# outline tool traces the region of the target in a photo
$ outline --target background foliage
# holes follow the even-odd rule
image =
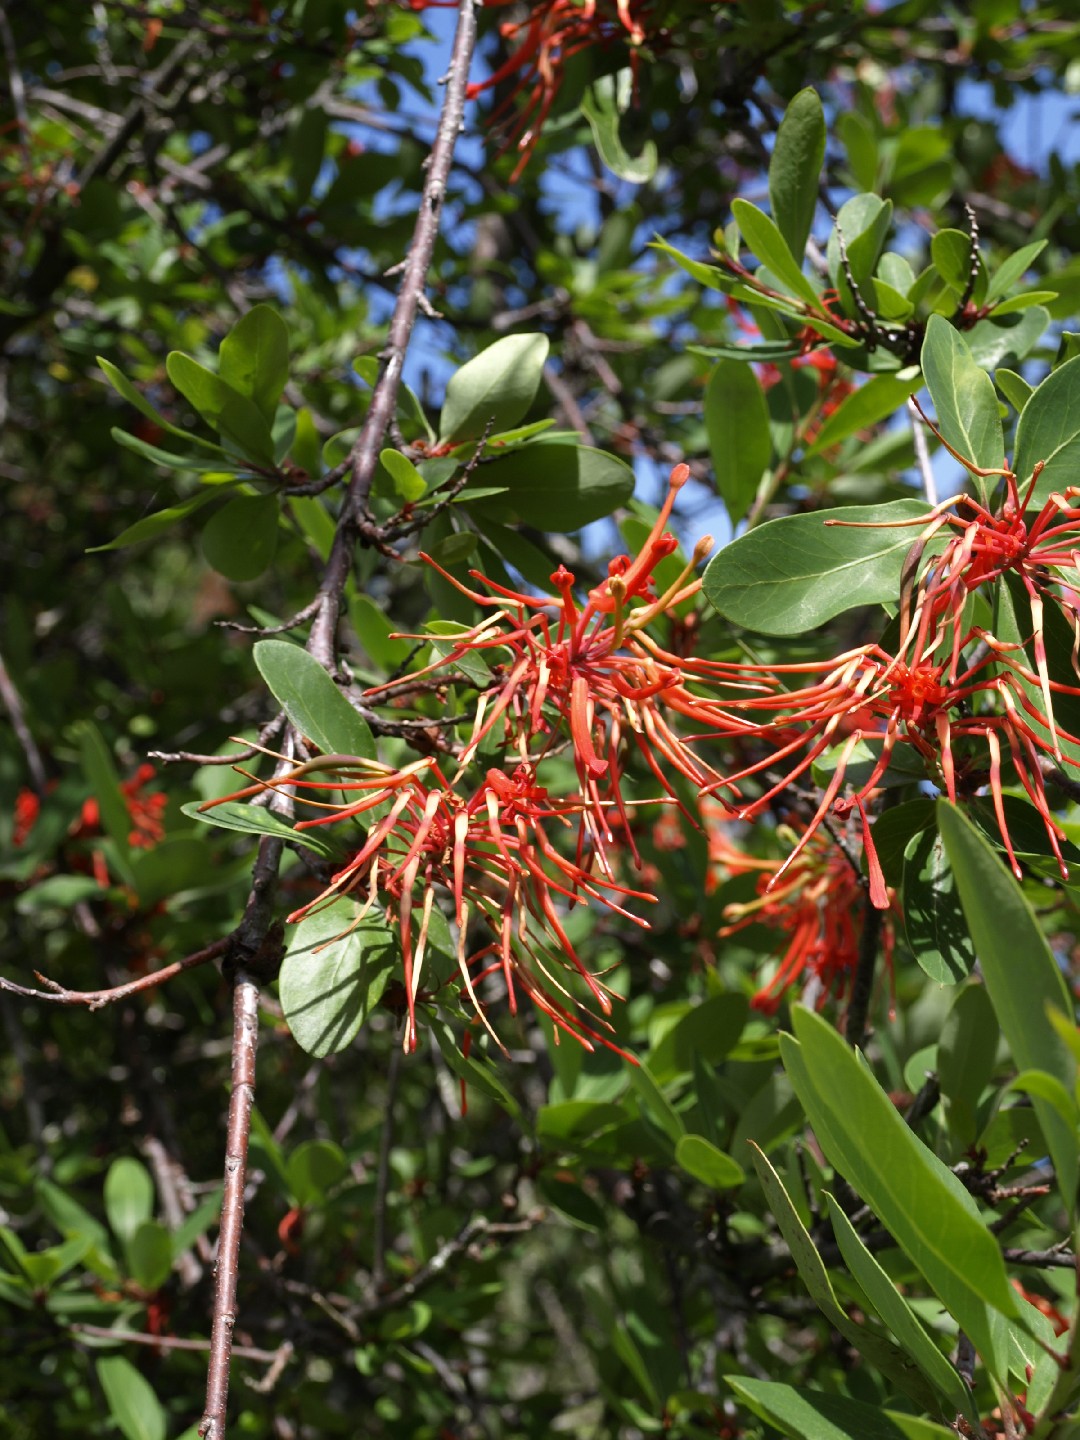
[[[1080,290],[1077,153],[1068,147],[1080,28],[1067,5],[633,3],[629,6],[487,5],[423,308],[355,540],[335,675],[303,649],[311,606],[342,520],[351,446],[373,397],[439,112],[454,9],[332,0],[213,5],[40,2],[0,8],[7,109],[0,147],[0,395],[6,594],[0,619],[2,975],[16,987],[64,986],[63,1003],[0,992],[0,1425],[8,1435],[193,1436],[202,1402],[225,1135],[233,970],[206,962],[99,1009],[76,1000],[205,950],[234,959],[258,834],[289,824],[263,805],[197,810],[249,783],[211,760],[252,741],[362,757],[399,767],[465,743],[494,655],[456,642],[481,613],[459,588],[472,566],[517,591],[548,594],[558,564],[602,587],[610,555],[645,545],[674,464],[690,467],[672,522],[687,557],[705,531],[722,543],[703,585],[663,617],[668,650],[717,664],[812,665],[871,645],[896,646],[915,528],[826,529],[822,512],[857,506],[861,520],[917,520],[965,484],[1001,518],[999,475],[968,474],[906,405],[918,395],[951,448],[977,468],[1039,475],[1026,522],[1074,481]],[[777,792],[736,825],[698,801],[692,772],[664,763],[671,804],[633,825],[643,864],[623,879],[658,896],[647,931],[585,904],[564,915],[569,941],[618,994],[611,1048],[581,1049],[540,1010],[490,1005],[507,1064],[458,992],[452,905],[432,942],[411,1055],[395,912],[312,957],[341,927],[329,911],[287,928],[281,981],[263,989],[230,1415],[234,1433],[255,1436],[797,1436],[1072,1435],[1077,1394],[1075,900],[1074,539],[953,592],[945,615],[988,688],[950,697],[958,787],[905,740],[875,775],[877,719],[848,706],[846,729],[801,774],[758,773],[746,793]],[[761,895],[833,781],[866,798],[879,877],[855,809],[807,846],[801,912]],[[290,832],[273,920],[313,902],[343,858],[331,831]],[[575,54],[554,53],[556,90],[518,49],[540,15],[593,27]],[[995,773],[979,747],[1010,703],[1028,726]],[[726,775],[766,764],[765,751],[727,736],[701,752]],[[398,704],[361,693],[439,657],[445,665]],[[893,728],[907,737],[941,697],[907,688]],[[664,786],[631,755],[627,793],[655,801]],[[968,506],[929,542],[940,549],[977,514]],[[546,784],[575,785],[570,753]],[[656,568],[661,592],[680,568],[669,555]],[[1045,596],[1045,681],[1035,641]]]

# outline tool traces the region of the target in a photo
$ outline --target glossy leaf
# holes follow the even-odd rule
[[[838,1301],[827,1269],[776,1171],[759,1148],[751,1141],[752,1159],[768,1205],[810,1296],[829,1322],[865,1360],[885,1374],[923,1409],[936,1409],[936,1393],[910,1357],[879,1331],[852,1319]]]
[[[374,759],[376,752],[370,728],[331,679],[321,664],[301,648],[288,642],[270,639],[257,642],[253,651],[256,664],[270,689],[298,730],[313,741],[323,753]]]
[[[339,852],[332,839],[316,830],[299,832],[267,808],[239,802],[225,802],[205,811],[200,810],[200,802],[191,802],[181,807],[182,813],[203,823],[247,834],[273,836],[329,857],[337,856]]]
[[[995,1066],[1000,1030],[986,986],[980,983],[972,983],[959,991],[943,1028],[938,1048],[937,1071],[942,1094],[945,1098],[947,1124],[959,1147],[965,1148],[975,1142],[977,1134],[977,1108],[982,1091],[989,1082]]]
[[[799,92],[789,103],[779,127],[769,165],[768,184],[773,218],[792,255],[802,257],[812,225],[818,201],[818,190],[826,143],[826,124],[821,100],[813,89],[808,87]]]
[[[379,1001],[399,962],[397,941],[380,916],[370,914],[355,925],[359,907],[349,898],[338,900],[300,922],[289,942],[279,976],[279,993],[284,1014],[295,1040],[310,1054],[322,1058],[349,1046]]]
[[[977,1422],[978,1418],[970,1393],[957,1372],[926,1331],[886,1272],[864,1244],[848,1218],[830,1193],[825,1195],[829,1217],[845,1263],[882,1320],[929,1381],[954,1410]]]
[[[226,381],[182,352],[172,352],[167,356],[166,367],[170,380],[208,424],[234,443],[244,455],[263,465],[273,467],[274,451],[269,421],[252,399],[242,394]]]
[[[732,213],[747,244],[760,261],[792,295],[804,301],[815,310],[820,307],[820,301],[816,291],[803,273],[800,265],[774,221],[749,202],[740,198],[732,201]]]
[[[128,1242],[143,1223],[151,1219],[154,1205],[154,1183],[146,1167],[132,1157],[121,1157],[112,1163],[107,1173],[104,1186],[104,1200],[105,1210],[111,1229],[123,1241]]]
[[[428,486],[423,476],[406,456],[393,449],[384,449],[380,455],[380,462],[390,476],[397,496],[404,502],[415,502],[426,494]]]
[[[175,526],[210,502],[220,499],[224,487],[207,488],[199,490],[184,500],[175,505],[142,517],[106,544],[90,548],[89,553],[124,548],[154,538]]]
[[[258,578],[272,564],[277,548],[279,524],[279,505],[276,495],[238,496],[229,501],[212,516],[203,530],[201,540],[204,555],[211,566],[227,578],[238,583],[248,582]]]
[[[902,378],[890,375],[880,375],[872,378],[844,398],[834,412],[824,420],[813,442],[806,451],[807,456],[819,454],[859,431],[873,426],[895,413],[918,387],[920,377]]]
[[[474,502],[479,513],[501,523],[520,523],[548,531],[573,531],[609,515],[633,496],[634,473],[623,461],[606,452],[574,444],[543,440],[519,448],[484,465],[482,475],[485,486],[504,487],[505,494]],[[469,488],[465,489],[463,500],[469,501]]]
[[[1074,1010],[1063,976],[1024,894],[989,842],[956,807],[943,800],[938,802],[938,823],[955,875],[959,894],[979,959],[986,987],[1013,1057],[1020,1070],[1044,1071],[1073,1093],[1078,1065],[1048,1016],[1051,1009],[1071,1016]],[[1076,1202],[1078,1167],[1077,1135],[1045,1098],[1034,1094],[1033,1103],[1053,1159],[1063,1199],[1071,1212]]]
[[[128,1359],[122,1356],[107,1356],[96,1361],[97,1376],[105,1396],[110,1416],[126,1440],[165,1440],[167,1429],[166,1414],[150,1384]]]
[[[922,501],[903,500],[881,505],[844,508],[783,517],[755,528],[726,547],[711,561],[704,574],[704,593],[719,612],[744,627],[766,634],[791,635],[818,628],[834,616],[854,607],[896,599],[904,558],[919,535],[919,527],[889,528],[889,522],[909,521],[927,513]],[[829,519],[858,523],[858,527],[824,524]]]
[[[933,314],[928,321],[921,359],[924,376],[935,408],[937,424],[943,436],[961,456],[986,469],[1002,468],[1005,464],[1003,435],[998,402],[993,383],[984,369],[973,360],[966,341],[944,317]]]
[[[1014,467],[1021,482],[1029,478],[1037,462],[1045,462],[1037,487],[1037,496],[1041,499],[1076,483],[1080,462],[1080,356],[1066,362],[1048,376],[1036,389],[1025,406],[1017,424]]]
[[[741,1186],[746,1174],[738,1163],[703,1136],[686,1134],[682,1136],[676,1144],[675,1157],[676,1163],[689,1174],[709,1188],[717,1190]]]
[[[151,405],[142,394],[112,362],[102,356],[96,356],[97,363],[112,388],[149,420],[166,432],[214,452],[224,461],[224,451],[212,442],[172,423]]]
[[[936,1423],[904,1413],[883,1409],[839,1395],[833,1395],[814,1390],[800,1390],[783,1383],[729,1376],[725,1380],[740,1399],[757,1415],[794,1440],[947,1440],[956,1432]]]
[[[926,829],[912,837],[904,852],[902,903],[905,930],[914,956],[925,973],[940,984],[957,984],[970,974],[977,957],[959,899],[952,870],[940,835],[933,829]]]
[[[241,395],[253,400],[268,422],[273,422],[278,402],[288,378],[289,364],[289,335],[285,323],[271,306],[259,303],[242,316],[222,340],[218,360],[220,377]]]
[[[1004,1358],[996,1344],[988,1321],[987,1305],[1013,1319],[1018,1311],[996,1242],[982,1223],[976,1204],[949,1169],[913,1134],[867,1066],[819,1015],[797,1006],[792,1015],[796,1038],[781,1034],[781,1057],[827,1158],[845,1176],[888,1229],[973,1342],[995,1374],[1004,1374]]]
[[[581,111],[589,123],[598,154],[606,167],[621,179],[634,184],[646,184],[657,171],[658,154],[655,142],[646,139],[638,156],[631,156],[624,147],[619,132],[620,115],[629,102],[634,84],[629,69],[612,76],[601,76],[586,92],[581,101]]]
[[[548,337],[538,334],[519,334],[505,337],[495,342],[455,372],[448,383],[440,421],[440,439],[443,444],[481,437],[489,422],[493,433],[507,430],[521,421],[535,399],[549,348]]]
[[[752,368],[743,361],[723,360],[712,371],[705,393],[705,420],[717,488],[733,523],[741,519],[751,504],[772,457],[769,415],[764,392]]]
[[[173,1254],[172,1241],[168,1230],[157,1220],[145,1220],[126,1241],[125,1254],[132,1277],[145,1291],[153,1292],[163,1286],[172,1269]]]

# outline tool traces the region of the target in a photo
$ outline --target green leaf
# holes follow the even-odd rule
[[[726,1375],[726,1382],[743,1402],[758,1416],[795,1440],[947,1440],[955,1434],[954,1430],[910,1414],[887,1410],[845,1397],[809,1390],[800,1390],[782,1383]]]
[[[675,1155],[676,1163],[695,1179],[712,1189],[717,1190],[741,1186],[746,1174],[738,1163],[704,1137],[699,1135],[683,1135],[676,1144]]]
[[[741,519],[753,501],[759,484],[772,459],[772,443],[769,425],[769,414],[764,392],[752,368],[743,361],[725,360],[716,365],[706,387],[704,413],[710,451],[718,490],[733,524]]]
[[[170,422],[154,408],[118,368],[105,358],[96,356],[97,363],[111,386],[143,415],[166,432],[215,452],[223,459],[225,452],[217,445]]]
[[[328,1191],[348,1173],[348,1160],[340,1146],[326,1140],[310,1140],[299,1145],[289,1157],[286,1168],[287,1180],[295,1202],[298,1206],[305,1207],[324,1200]]]
[[[129,1157],[121,1157],[112,1163],[106,1176],[104,1187],[104,1203],[107,1218],[114,1233],[126,1244],[143,1223],[151,1219],[154,1205],[154,1184],[148,1171],[139,1161]]]
[[[997,387],[1016,411],[1021,413],[1035,389],[1020,374],[1006,368],[1000,368],[995,372],[994,379]]]
[[[837,1300],[828,1271],[778,1175],[760,1148],[751,1141],[751,1155],[769,1208],[779,1227],[808,1293],[828,1321],[866,1361],[887,1376],[922,1408],[936,1409],[936,1395],[912,1360],[886,1337],[866,1324],[853,1321]]]
[[[946,1103],[946,1118],[949,1130],[961,1150],[975,1142],[978,1133],[977,1114],[979,1100],[993,1073],[999,1040],[999,1025],[985,984],[972,983],[959,991],[943,1028],[938,1048],[937,1071],[942,1094]]]
[[[171,1271],[173,1259],[173,1248],[170,1233],[159,1221],[147,1220],[140,1224],[125,1243],[125,1253],[132,1277],[145,1291],[156,1291],[165,1283]]]
[[[574,444],[541,440],[485,464],[482,475],[485,485],[504,487],[506,494],[475,502],[479,513],[501,523],[523,523],[547,531],[571,532],[607,516],[633,496],[634,473],[623,461],[606,452]],[[468,487],[462,497],[469,500]]]
[[[264,466],[274,467],[274,450],[270,422],[252,399],[242,394],[226,381],[182,352],[171,352],[165,361],[169,378],[208,424],[232,441],[244,455]]]
[[[272,562],[277,551],[279,522],[279,504],[276,495],[236,496],[216,511],[203,529],[201,541],[204,556],[213,569],[236,583],[250,582],[265,572]]]
[[[704,574],[704,592],[715,608],[729,619],[749,629],[768,634],[793,635],[816,629],[834,616],[859,606],[897,598],[904,558],[919,535],[919,527],[887,528],[891,522],[908,521],[926,515],[926,504],[917,500],[903,500],[875,506],[851,507],[783,517],[753,529],[730,544],[711,561]],[[829,518],[854,523],[868,528],[825,525]]]
[[[829,1193],[825,1195],[834,1233],[847,1266],[882,1320],[933,1386],[948,1402],[952,1409],[977,1422],[978,1418],[969,1390],[956,1371],[931,1338],[879,1263],[865,1246],[846,1215]]]
[[[322,837],[318,831],[299,832],[267,808],[234,801],[221,803],[204,812],[199,811],[201,802],[195,801],[180,807],[183,814],[204,823],[247,834],[274,836],[319,853],[329,858],[338,856],[338,849],[331,840]]]
[[[951,867],[940,835],[932,828],[914,834],[905,849],[902,890],[902,907],[907,938],[918,964],[932,979],[942,984],[957,984],[970,974],[977,957],[958,897]]]
[[[367,724],[334,683],[321,664],[304,650],[286,641],[268,639],[256,643],[253,652],[256,664],[271,691],[284,708],[291,722],[324,753],[374,759],[376,755],[374,740]]]
[[[395,449],[386,448],[380,454],[380,462],[391,477],[396,494],[402,501],[412,503],[424,496],[427,491],[427,483],[423,476],[408,458]]]
[[[813,443],[806,451],[807,457],[819,454],[859,431],[872,427],[896,412],[919,386],[922,378],[917,375],[906,379],[891,375],[879,375],[872,378],[848,395],[822,425]]]
[[[985,300],[990,303],[1007,294],[1014,284],[1021,280],[1048,244],[1045,238],[1024,246],[1006,258],[997,268],[991,276]]]
[[[827,262],[831,282],[849,304],[853,304],[840,250],[840,238],[842,234],[851,274],[859,287],[872,278],[891,224],[892,204],[871,193],[863,193],[851,197],[840,209],[827,244]]]
[[[998,401],[991,378],[973,359],[966,341],[944,316],[930,315],[921,355],[922,368],[936,412],[937,424],[945,440],[962,456],[981,468],[1000,469],[1005,465],[1004,441]],[[979,486],[985,494],[985,481]]]
[[[455,372],[448,383],[440,421],[440,443],[453,443],[480,437],[490,422],[493,432],[507,430],[521,421],[535,399],[549,349],[548,338],[541,334],[518,334],[497,341]]]
[[[810,87],[799,92],[788,105],[778,130],[768,172],[769,195],[773,218],[792,255],[801,258],[810,233],[818,200],[818,190],[826,143],[826,127],[822,104],[816,92]]]
[[[210,502],[221,498],[223,487],[200,489],[184,500],[175,505],[146,516],[135,522],[106,544],[90,548],[86,553],[92,553],[123,548],[158,536]]]
[[[994,371],[1003,366],[1014,367],[1029,354],[1049,324],[1050,316],[1045,307],[1033,306],[1025,311],[996,320],[992,317],[980,322],[965,334],[973,360],[987,371]]]
[[[92,797],[97,801],[102,827],[115,849],[117,861],[127,883],[131,880],[129,835],[132,829],[131,819],[112,756],[100,732],[92,722],[85,721],[78,728],[80,755],[83,771]]]
[[[1022,484],[1030,477],[1037,462],[1044,462],[1036,493],[1037,503],[1042,503],[1051,492],[1063,490],[1076,482],[1080,461],[1080,355],[1058,367],[1034,391],[1021,413],[1016,432],[1014,468]]]
[[[738,198],[732,202],[732,213],[749,248],[777,279],[784,286],[795,296],[804,301],[815,311],[822,308],[819,296],[802,271],[799,259],[795,257],[776,224],[759,209],[744,199]]]
[[[615,75],[600,76],[586,91],[580,103],[580,110],[589,123],[597,151],[603,164],[620,178],[634,184],[646,184],[656,172],[658,155],[656,144],[651,140],[645,140],[639,156],[633,158],[624,148],[619,133],[620,114],[629,106],[634,81],[628,68]]]
[[[950,1170],[912,1133],[861,1057],[851,1050],[826,1021],[799,1005],[791,1013],[797,1039],[781,1034],[781,1057],[827,1159],[846,1177],[888,1229],[972,1341],[995,1375],[1003,1376],[1006,1364],[994,1339],[987,1313],[987,1305],[1009,1318],[1017,1318],[1018,1309],[996,1241],[983,1224],[976,1204]]]
[[[577,1179],[563,1172],[554,1173],[546,1172],[537,1179],[537,1190],[545,1202],[574,1224],[591,1231],[602,1231],[605,1227],[605,1217],[603,1209],[581,1185]]]
[[[967,288],[971,273],[973,242],[971,235],[959,230],[946,228],[937,232],[931,239],[931,255],[935,267],[955,297],[962,296]],[[975,247],[976,280],[971,295],[972,302],[977,305],[982,302],[987,288],[985,267]]]
[[[110,1416],[119,1428],[126,1440],[165,1440],[167,1429],[166,1414],[149,1383],[129,1360],[121,1356],[107,1356],[96,1361],[97,1376],[105,1395]]]
[[[269,305],[259,304],[243,315],[222,340],[219,353],[220,378],[241,395],[251,399],[268,422],[273,423],[277,405],[288,378],[289,364],[289,336],[287,327],[277,312]]]
[[[235,460],[222,451],[220,458],[208,459],[204,457],[184,455],[166,451],[114,426],[110,432],[112,437],[120,446],[161,467],[204,474],[229,476],[237,468]]]
[[[284,1015],[295,1040],[308,1053],[321,1058],[342,1050],[349,1046],[379,1001],[399,961],[396,938],[380,917],[369,914],[357,925],[358,905],[345,897],[303,919],[289,942],[279,976],[279,992]]]
[[[675,1145],[685,1134],[685,1126],[680,1116],[653,1077],[645,1067],[639,1066],[630,1071],[631,1088],[636,1092],[641,1111]]]
[[[1070,1015],[1074,1012],[1065,980],[1024,894],[989,842],[960,811],[944,800],[938,800],[938,821],[989,995],[1017,1066],[1022,1070],[1043,1070],[1073,1094],[1077,1069],[1074,1057],[1049,1018],[1050,1009]],[[1033,1103],[1053,1159],[1063,1200],[1071,1212],[1075,1208],[1078,1171],[1077,1135],[1044,1097],[1033,1095]]]

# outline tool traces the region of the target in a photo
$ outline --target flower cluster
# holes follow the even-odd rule
[[[1047,776],[1080,749],[1054,706],[1080,693],[1076,643],[1067,679],[1047,659],[1047,602],[1080,638],[1080,585],[1074,492],[1049,496],[1031,518],[1038,472],[1021,495],[1010,472],[997,510],[962,497],[928,513],[905,563],[896,621],[883,638],[828,659],[762,666],[694,656],[679,618],[701,589],[697,568],[713,545],[707,536],[684,565],[674,559],[678,544],[666,527],[690,471],[676,466],[660,514],[637,554],[616,556],[599,582],[586,589],[561,565],[546,596],[517,591],[473,570],[465,583],[425,556],[421,558],[474,604],[482,618],[439,644],[435,659],[365,692],[368,705],[392,705],[464,672],[476,675],[477,700],[451,750],[454,772],[429,758],[396,768],[352,757],[319,756],[227,799],[285,786],[305,811],[297,829],[354,821],[368,828],[327,885],[289,918],[295,921],[347,894],[360,897],[359,919],[378,903],[399,928],[407,1003],[406,1047],[417,1043],[416,1014],[436,906],[446,905],[456,926],[457,974],[482,1023],[488,1026],[481,982],[499,976],[513,1012],[521,993],[581,1044],[614,1044],[610,993],[569,933],[575,905],[643,924],[650,875],[635,841],[637,807],[653,807],[654,833],[678,822],[710,831],[713,860],[730,875],[758,874],[757,899],[727,909],[722,938],[761,920],[786,937],[780,966],[753,1003],[771,1014],[793,983],[803,983],[818,1001],[846,994],[858,957],[863,899],[884,913],[894,904],[875,849],[873,821],[881,788],[903,776],[930,781],[956,802],[988,790],[1010,862],[1020,872],[1007,821],[1006,786],[1021,786],[1039,815],[1063,870],[1062,832],[1047,795]],[[757,860],[736,850],[724,825],[769,815],[779,819],[791,846],[785,858]],[[995,634],[987,621],[996,611],[975,593],[989,587],[1026,605],[1031,620]],[[886,914],[879,931],[890,954],[893,930]],[[626,883],[625,864],[638,869],[638,889]]]

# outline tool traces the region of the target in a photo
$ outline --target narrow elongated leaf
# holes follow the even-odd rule
[[[132,823],[112,756],[100,732],[92,722],[88,721],[79,725],[79,744],[82,767],[92,797],[97,803],[101,825],[113,847],[116,863],[126,881],[130,884],[132,877],[130,867],[130,837]]]
[[[152,406],[130,380],[113,363],[98,355],[97,362],[109,384],[142,414],[166,432],[214,452],[223,459],[225,453],[219,446],[172,423]]]
[[[590,125],[597,151],[604,165],[620,178],[635,184],[646,184],[654,175],[657,167],[658,153],[655,142],[646,139],[638,156],[631,156],[623,145],[619,132],[620,113],[629,103],[634,81],[627,69],[614,76],[602,76],[587,90],[581,101],[581,110]]]
[[[1014,284],[1021,280],[1049,242],[1044,239],[1025,245],[1006,258],[994,272],[990,279],[986,299],[992,301],[1007,294]]]
[[[370,914],[356,926],[357,904],[346,897],[312,914],[299,924],[288,946],[279,977],[279,993],[285,1016],[295,1040],[310,1054],[321,1057],[343,1050],[350,1044],[381,997],[399,961],[396,938],[380,917]]]
[[[889,528],[890,522],[909,521],[927,513],[925,504],[916,500],[902,500],[882,505],[846,508],[784,517],[757,527],[730,544],[711,561],[704,574],[705,595],[722,615],[749,629],[776,635],[802,634],[850,608],[897,598],[904,557],[920,534],[918,526]],[[825,525],[828,519],[857,522],[860,528]]]
[[[277,312],[270,305],[258,304],[245,314],[232,328],[220,343],[219,370],[221,378],[243,396],[250,398],[269,422],[273,421],[278,401],[288,378],[289,358],[289,337],[287,327]]]
[[[1018,1309],[997,1244],[984,1225],[974,1201],[947,1167],[914,1135],[869,1070],[825,1020],[802,1007],[793,1008],[795,1037],[780,1035],[782,1060],[828,1160],[848,1179],[882,1221],[999,1377],[1005,1374],[1005,1362],[988,1321],[987,1305],[1009,1318],[1018,1318]]]
[[[92,547],[87,553],[123,548],[155,537],[172,527],[210,502],[221,498],[224,487],[207,488],[200,490],[176,505],[143,517],[105,545]]]
[[[956,891],[955,880],[940,836],[932,827],[914,835],[905,849],[902,888],[904,925],[911,948],[920,966],[932,979],[942,984],[957,984],[970,974],[977,957]]]
[[[938,1050],[938,1075],[942,1094],[945,1098],[947,1124],[958,1146],[965,1149],[977,1138],[977,1106],[984,1087],[988,1084],[995,1066],[999,1035],[999,1025],[985,984],[973,983],[960,990],[943,1028]]]
[[[752,502],[760,482],[772,458],[772,443],[769,425],[769,414],[764,392],[752,368],[744,362],[723,359],[713,370],[706,389],[704,413],[710,451],[718,490],[733,523],[741,519]]]
[[[508,430],[522,420],[535,398],[549,349],[548,337],[540,334],[522,334],[504,337],[488,347],[454,374],[448,383],[440,421],[440,437],[442,444],[480,437],[490,421],[493,433]]]
[[[241,393],[226,381],[182,352],[171,352],[166,358],[166,368],[170,379],[207,423],[229,439],[248,457],[262,465],[270,467],[274,466],[274,448],[269,421],[252,399]]]
[[[848,1268],[883,1321],[929,1381],[954,1410],[977,1422],[978,1416],[969,1391],[957,1372],[931,1338],[879,1263],[867,1248],[831,1194],[825,1194],[834,1233]]]
[[[1037,387],[1024,407],[1017,425],[1014,467],[1022,482],[1030,476],[1036,463],[1045,462],[1035,494],[1040,500],[1075,483],[1080,465],[1080,356],[1063,363]]]
[[[887,1410],[842,1396],[795,1388],[783,1383],[727,1376],[726,1382],[753,1412],[795,1440],[946,1440],[956,1432],[928,1420],[904,1413]]]
[[[758,1146],[750,1141],[752,1158],[770,1210],[777,1223],[809,1294],[830,1324],[839,1331],[866,1361],[887,1376],[922,1408],[930,1410],[937,1408],[936,1393],[910,1357],[868,1324],[853,1321],[837,1300],[829,1274],[776,1171]]]
[[[758,258],[790,292],[816,309],[820,304],[819,296],[801,269],[799,260],[792,252],[777,225],[759,209],[746,200],[740,198],[733,201],[732,212],[746,243]]]
[[[317,830],[298,832],[287,823],[265,807],[238,802],[225,802],[205,812],[200,811],[200,802],[191,802],[181,807],[182,813],[201,822],[247,834],[274,836],[332,858],[340,854],[332,841]]]
[[[889,375],[879,375],[872,378],[848,395],[822,425],[813,443],[806,452],[808,456],[819,454],[858,431],[877,424],[897,411],[921,383],[918,375],[905,379]]]
[[[166,1414],[150,1384],[128,1359],[122,1356],[107,1356],[96,1361],[97,1375],[106,1399],[110,1414],[126,1440],[165,1440],[167,1429]]]
[[[932,315],[928,322],[921,357],[922,368],[935,409],[938,427],[944,437],[958,453],[982,468],[992,469],[1004,467],[1004,441],[998,402],[993,383],[984,369],[974,361],[966,341],[944,316]]]
[[[160,467],[204,474],[231,474],[237,467],[236,462],[223,451],[215,458],[208,458],[204,455],[191,456],[165,451],[115,426],[109,432],[116,443]]]
[[[299,647],[288,642],[270,639],[257,642],[253,651],[256,664],[271,691],[282,705],[291,721],[325,753],[373,759],[376,754],[374,739],[367,724],[344,696],[318,661]]]
[[[822,104],[816,92],[810,87],[798,92],[789,104],[779,127],[769,167],[768,186],[773,217],[793,256],[801,258],[811,229],[818,200],[818,188],[826,144],[826,127]]]
[[[1022,1070],[1045,1071],[1073,1094],[1078,1065],[1048,1016],[1050,1008],[1071,1016],[1073,1008],[1063,976],[1026,898],[990,843],[957,808],[942,800],[938,802],[938,820],[989,995],[1017,1066]],[[1049,1101],[1035,1093],[1033,1103],[1053,1159],[1063,1200],[1072,1212],[1076,1202],[1078,1151],[1076,1128],[1067,1124]]]

